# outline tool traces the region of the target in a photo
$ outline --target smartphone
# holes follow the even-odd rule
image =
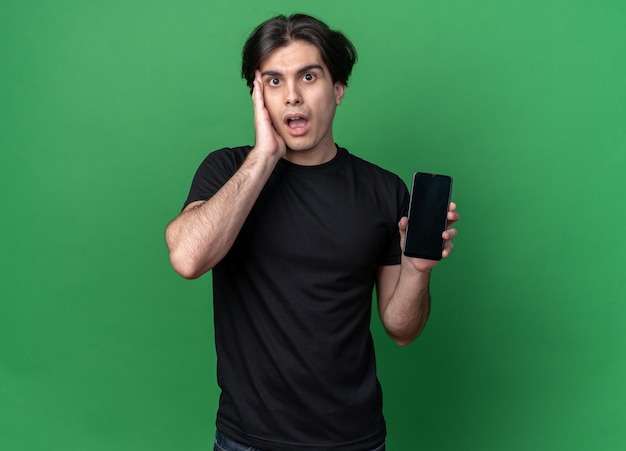
[[[404,249],[404,255],[411,257],[415,257],[433,260],[441,260],[444,243],[442,233],[447,229],[447,215],[449,208],[452,185],[452,180],[451,176],[417,172],[413,176],[412,188],[408,216],[408,224]]]

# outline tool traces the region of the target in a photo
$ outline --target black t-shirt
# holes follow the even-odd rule
[[[222,432],[246,444],[269,450],[357,450],[370,449],[381,443],[385,436],[381,389],[376,376],[374,349],[369,327],[373,289],[378,266],[399,264],[401,254],[397,223],[408,207],[408,192],[403,182],[395,175],[338,148],[336,158],[319,166],[300,166],[281,159],[263,189],[230,251],[213,270],[215,333],[218,361],[218,382],[222,390],[216,425]],[[251,150],[249,146],[211,152],[197,171],[186,203],[210,198],[237,170]]]

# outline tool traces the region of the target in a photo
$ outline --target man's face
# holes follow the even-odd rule
[[[260,65],[265,106],[268,111],[274,127],[287,146],[287,159],[298,164],[319,164],[329,160],[335,155],[336,150],[332,133],[332,123],[337,105],[340,105],[346,86],[338,82],[333,83],[331,75],[323,61],[318,49],[314,45],[301,41],[296,41],[275,50]]]

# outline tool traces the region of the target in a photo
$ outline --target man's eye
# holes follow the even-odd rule
[[[308,73],[304,75],[304,80],[307,81],[312,81],[316,78],[314,74]]]
[[[280,82],[278,78],[271,78],[268,80],[268,84],[271,86],[275,86],[279,85]]]

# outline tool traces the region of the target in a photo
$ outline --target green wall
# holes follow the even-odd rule
[[[274,13],[310,12],[350,35],[361,56],[336,121],[336,140],[354,153],[396,172],[407,182],[415,169],[454,175],[454,197],[462,214],[455,253],[433,273],[433,309],[424,334],[408,348],[396,348],[374,322],[391,450],[626,450],[626,242],[624,235],[626,184],[626,4],[623,0],[577,1],[318,1],[300,5],[290,1],[2,1],[0,5],[0,367],[0,450],[207,450],[211,448],[217,397],[209,277],[186,282],[170,269],[163,239],[164,225],[179,211],[198,163],[211,149],[253,142],[251,100],[239,73],[239,51],[250,29]]]

